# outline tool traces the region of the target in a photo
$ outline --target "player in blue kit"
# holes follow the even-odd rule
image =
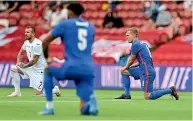
[[[131,54],[125,66],[121,68],[121,72],[124,73],[129,67],[130,69],[135,59],[137,59],[137,60],[139,64],[140,77],[142,89],[144,90],[144,96],[146,100],[152,100],[157,99],[164,95],[169,94],[171,94],[177,101],[179,98],[179,96],[175,87],[173,86],[170,88],[161,90],[153,91],[153,83],[156,76],[156,75],[150,51],[146,44],[138,39],[138,32],[136,28],[130,28],[126,30],[126,38],[128,41],[128,42],[132,43],[131,52]]]
[[[64,20],[55,26],[44,40],[43,43],[43,47],[47,49],[47,47],[51,41],[58,37],[61,37],[63,45],[64,43],[65,45],[65,49],[66,55],[65,62],[61,67],[49,66],[45,69],[44,77],[44,81],[46,97],[46,105],[44,109],[40,114],[43,115],[53,115],[54,113],[53,99],[52,94],[53,82],[52,78],[54,77],[59,80],[63,80],[67,79],[70,80],[74,80],[76,87],[76,93],[79,97],[81,101],[80,104],[80,110],[82,115],[97,115],[98,113],[98,107],[96,99],[94,93],[94,83],[93,85],[94,77],[94,63],[91,54],[92,45],[94,40],[95,32],[95,30],[94,25],[87,21],[81,18],[80,16],[84,11],[84,9],[82,5],[78,3],[72,3],[67,6],[68,12],[68,20]]]
[[[125,93],[118,97],[114,98],[115,99],[131,99],[130,90],[130,76],[132,76],[135,80],[140,79],[139,72],[139,68],[136,64],[136,66],[133,66],[125,71],[123,71],[125,72],[121,74],[122,78],[122,81]],[[125,66],[130,55],[131,54],[127,54],[125,51],[120,58],[120,61],[118,63],[119,65],[124,66]]]
[[[136,63],[131,65],[129,69],[126,70],[128,71],[123,71],[125,72],[121,74],[122,78],[122,81],[124,89],[124,94],[123,94],[120,96],[113,99],[131,99],[130,88],[130,77],[132,77],[136,80],[140,79],[140,74],[139,65],[137,61]],[[125,66],[129,57],[131,53],[129,51],[129,53],[125,51],[124,50],[119,60],[118,64],[122,66]],[[154,49],[154,47],[147,42],[145,41],[142,42],[148,43],[147,44],[150,49]]]

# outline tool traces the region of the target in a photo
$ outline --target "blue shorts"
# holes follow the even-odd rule
[[[140,79],[140,71],[139,67],[135,67],[133,68],[129,68],[128,71],[131,75],[133,77],[134,77],[135,80]]]
[[[89,68],[85,68],[85,66],[81,66],[81,64],[75,64],[77,65],[70,63],[66,62],[62,65],[58,64],[48,66],[48,70],[52,75],[54,77],[58,80],[74,80],[76,87],[76,93],[80,98],[80,99],[85,101],[89,101],[90,95],[92,95],[94,90],[94,76],[93,71],[94,69]]]
[[[144,75],[146,74],[141,74],[140,77],[141,83],[141,87],[144,91],[145,92],[149,93],[153,92],[153,83],[155,79],[156,75],[157,74]]]

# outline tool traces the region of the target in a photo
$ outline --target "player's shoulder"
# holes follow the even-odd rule
[[[25,40],[24,43],[24,45],[28,45],[30,43],[29,40]]]
[[[36,46],[37,45],[41,45],[42,43],[43,42],[39,39],[37,38],[36,37],[34,41],[36,42],[34,42]]]
[[[137,40],[132,43],[132,47],[140,47],[141,45],[141,41],[139,40]]]
[[[69,25],[70,26],[77,20],[73,18],[71,19],[65,19],[60,22],[60,25]]]
[[[88,24],[88,26],[94,28],[95,27],[93,23],[89,22],[89,21],[82,18],[81,19],[82,21]]]

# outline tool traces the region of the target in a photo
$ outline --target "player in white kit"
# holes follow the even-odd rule
[[[11,67],[11,75],[15,90],[12,94],[8,95],[10,97],[19,97],[21,96],[20,85],[20,76],[24,79],[30,79],[30,84],[29,86],[35,89],[35,94],[38,95],[43,95],[43,80],[44,69],[47,65],[45,58],[43,54],[42,41],[36,38],[35,37],[35,28],[31,26],[27,26],[25,30],[25,41],[23,45],[18,54],[17,59],[17,63],[16,65]],[[22,61],[25,51],[26,51],[29,62],[26,64],[25,65]],[[53,94],[54,93],[58,96],[60,95],[60,91],[58,87],[59,86],[55,86],[53,90]]]

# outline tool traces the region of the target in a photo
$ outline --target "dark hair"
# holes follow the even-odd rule
[[[31,26],[27,26],[26,29],[31,28],[33,33],[35,33],[36,29],[35,31],[35,27]]]
[[[76,15],[80,16],[84,11],[84,7],[79,3],[70,3],[67,7],[67,9],[73,11]]]

